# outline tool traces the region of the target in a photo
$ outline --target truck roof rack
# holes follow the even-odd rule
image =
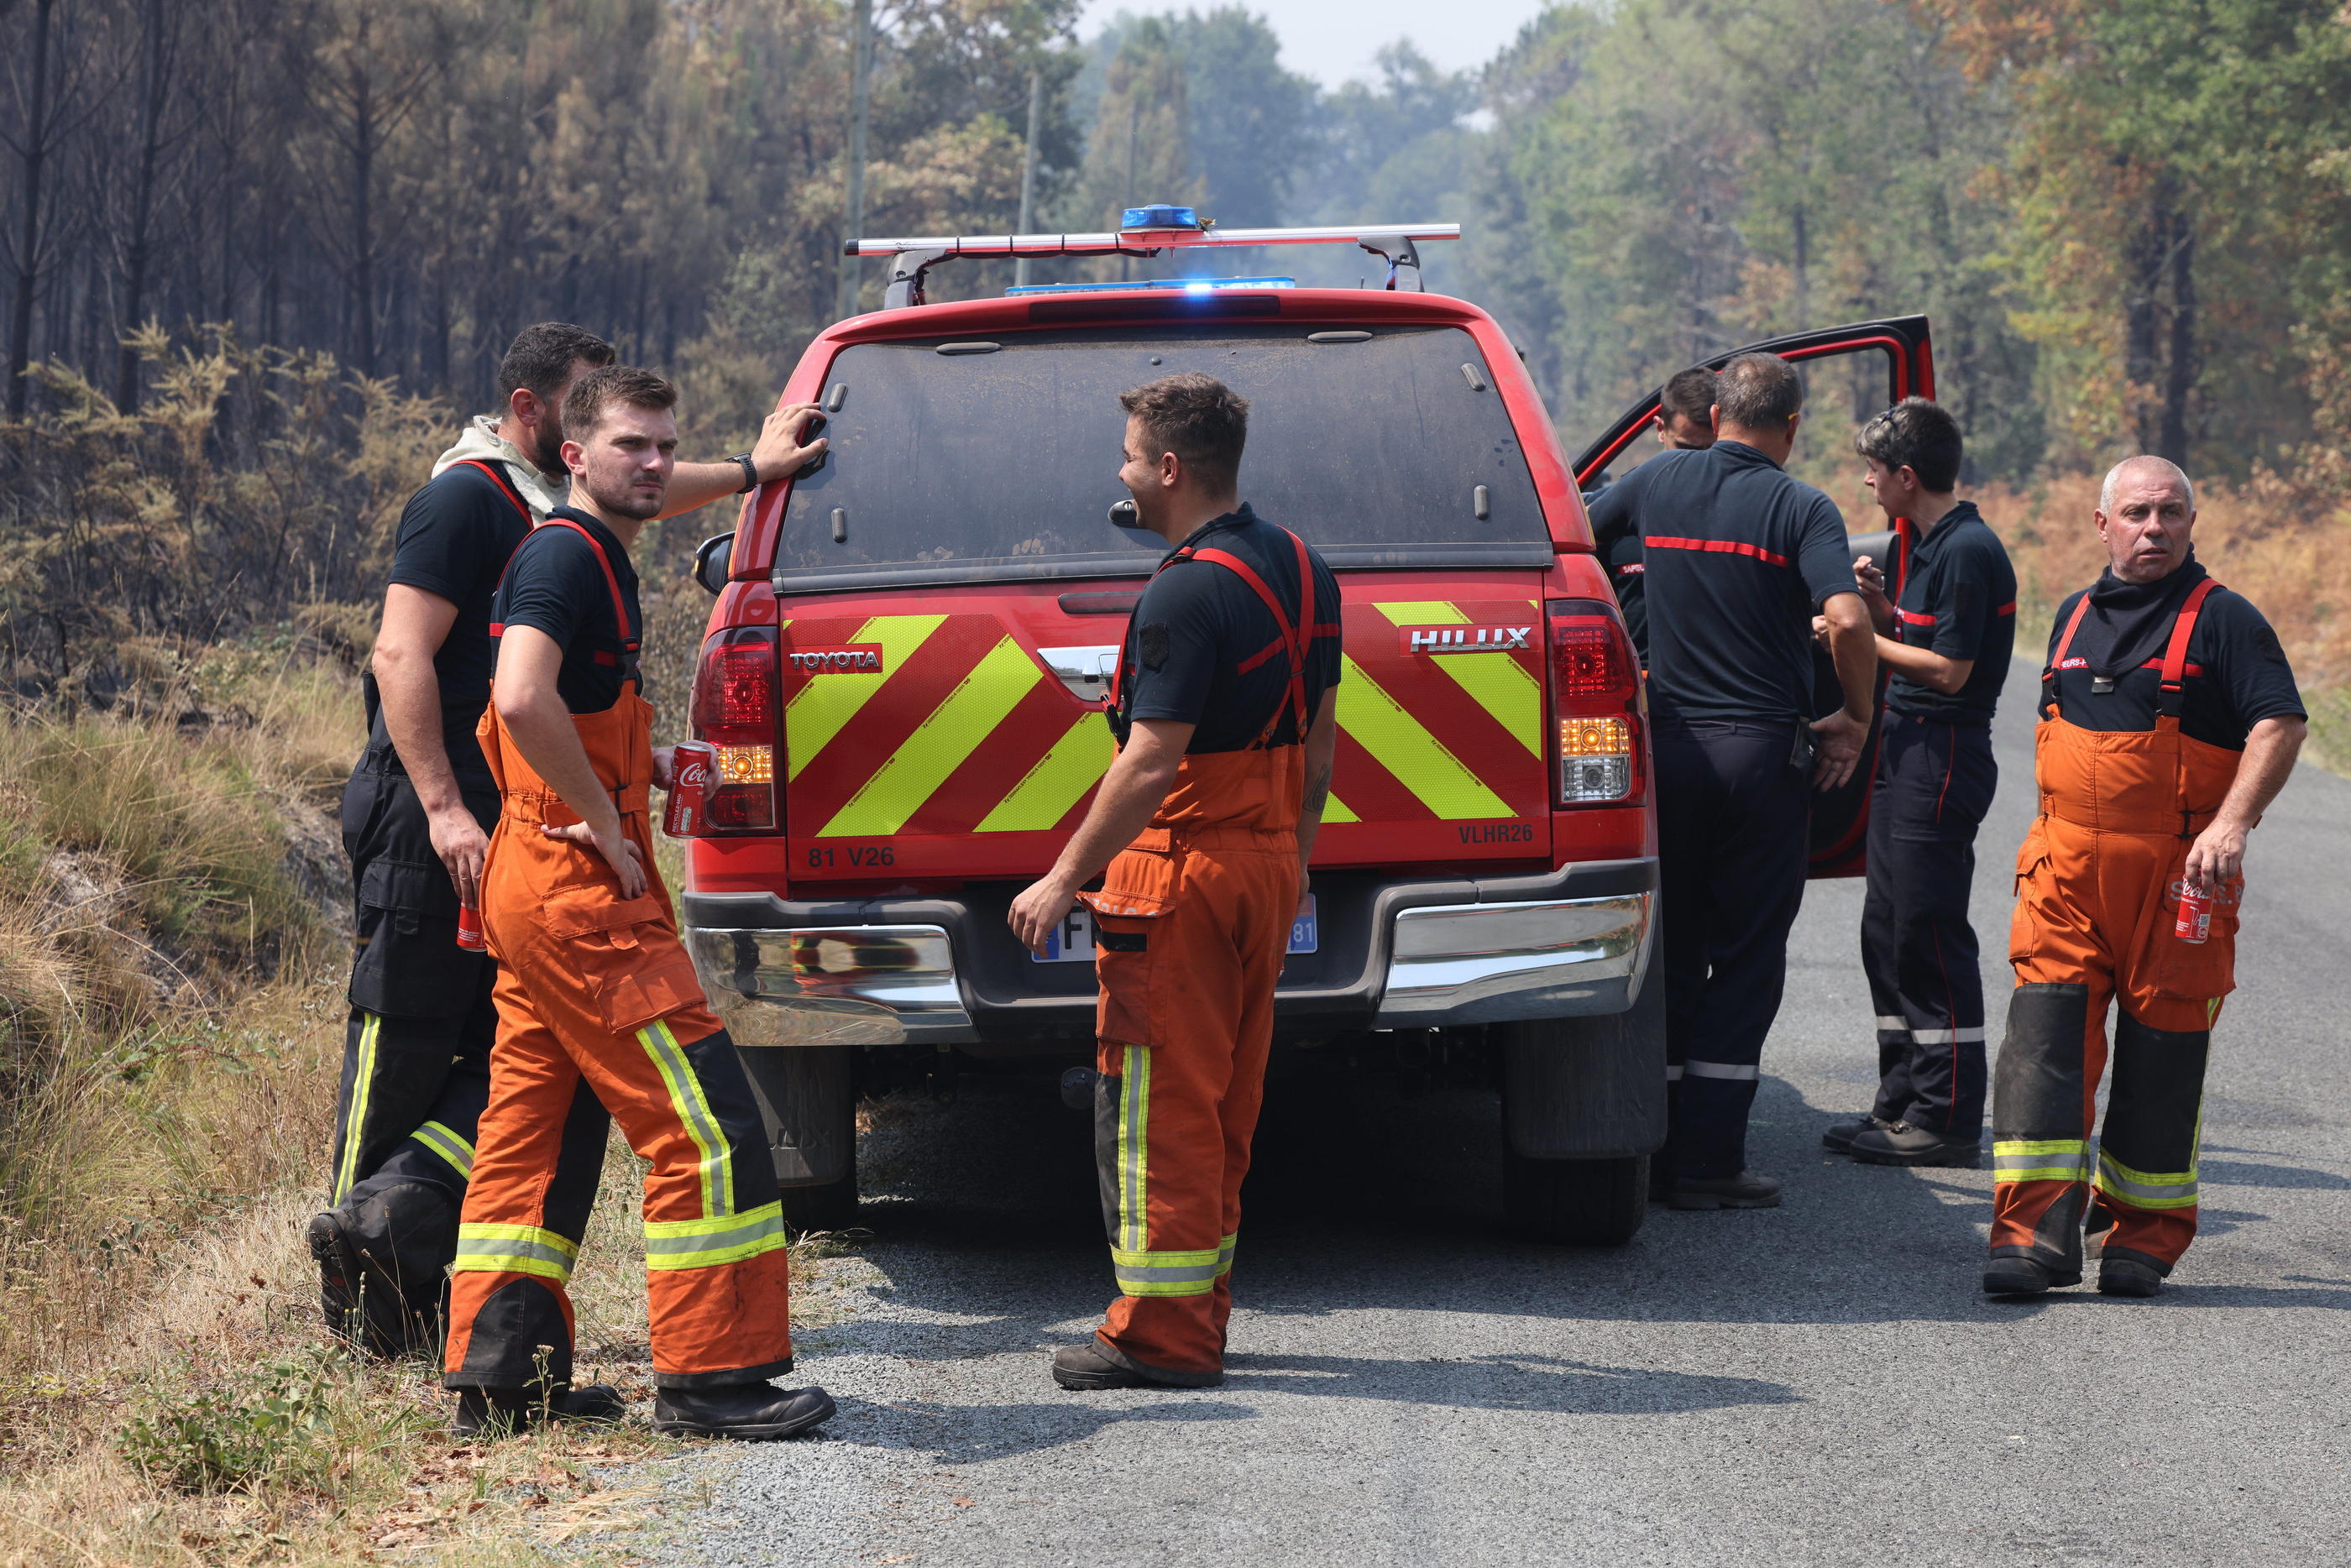
[[[1130,215],[1147,215],[1151,226],[1132,226],[1103,233],[858,239],[843,245],[844,256],[892,256],[893,265],[883,308],[893,309],[925,304],[925,276],[931,265],[954,257],[987,259],[1104,256],[1154,257],[1166,250],[1324,244],[1353,244],[1388,262],[1387,290],[1396,289],[1400,271],[1409,269],[1411,287],[1422,290],[1417,242],[1459,239],[1458,223],[1425,223],[1223,230],[1211,222],[1167,222],[1193,216],[1186,208],[1129,209]]]

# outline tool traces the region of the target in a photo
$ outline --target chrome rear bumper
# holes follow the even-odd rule
[[[965,1044],[1050,1052],[1091,1038],[1096,999],[1090,966],[1032,965],[1009,937],[1002,910],[1014,888],[973,888],[967,897],[793,903],[762,895],[687,895],[684,937],[714,1005],[743,1046]],[[1404,881],[1357,873],[1342,898],[1323,892],[1322,950],[1290,961],[1276,997],[1276,1022],[1296,1035],[1326,1035],[1349,1030],[1429,1028],[1618,1012],[1632,1005],[1645,972],[1656,924],[1655,860],[1583,864],[1536,876]],[[1343,890],[1347,873],[1332,875],[1332,890]]]
[[[1599,898],[1423,907],[1401,910],[1395,919],[1387,976],[1374,1028],[1399,1028],[1468,1024],[1619,1012],[1632,1003],[1651,932],[1655,894],[1645,892]]]

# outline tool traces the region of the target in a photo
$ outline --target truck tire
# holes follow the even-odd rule
[[[784,1225],[794,1240],[805,1232],[842,1229],[855,1223],[858,1203],[856,1164],[857,1048],[850,1046],[750,1048],[739,1053],[770,1137]]]
[[[1663,1143],[1666,1128],[1666,1058],[1662,977],[1652,965],[1632,1007],[1617,1014],[1519,1022],[1493,1026],[1500,1052],[1506,1140],[1505,1209],[1510,1229],[1531,1241],[1615,1247],[1630,1241],[1646,1217],[1649,1153]]]
[[[1510,1231],[1523,1240],[1550,1243],[1603,1247],[1621,1246],[1631,1240],[1646,1219],[1650,1158],[1646,1154],[1617,1158],[1545,1160],[1511,1154],[1505,1155],[1505,1211]]]

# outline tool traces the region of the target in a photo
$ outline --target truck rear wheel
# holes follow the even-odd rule
[[[1552,1243],[1608,1247],[1620,1246],[1630,1241],[1646,1219],[1650,1158],[1646,1154],[1617,1158],[1545,1160],[1512,1154],[1505,1156],[1505,1212],[1510,1230],[1524,1240]]]
[[[1593,1246],[1622,1246],[1638,1231],[1646,1215],[1649,1151],[1662,1144],[1667,1128],[1663,986],[1653,967],[1633,1006],[1617,1014],[1519,1022],[1493,1027],[1500,1056],[1506,1145],[1506,1212],[1510,1229],[1529,1240]]]
[[[751,1048],[739,1052],[769,1135],[784,1225],[794,1239],[804,1232],[843,1229],[855,1223],[858,1205],[856,1166],[856,1048],[852,1046]]]

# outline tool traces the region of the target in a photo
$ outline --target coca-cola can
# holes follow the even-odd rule
[[[2201,944],[2208,940],[2213,899],[2210,893],[2199,890],[2192,882],[2183,877],[2180,886],[2174,935],[2184,943]]]
[[[461,902],[456,929],[456,944],[460,949],[471,951],[486,951],[486,944],[479,909],[475,904]]]
[[[674,748],[674,775],[667,799],[664,826],[664,834],[674,838],[696,836],[704,826],[705,803],[716,778],[716,749],[707,742],[681,742]]]

